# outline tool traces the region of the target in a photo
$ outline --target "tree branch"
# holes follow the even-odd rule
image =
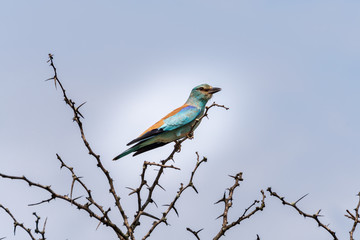
[[[32,240],[36,240],[36,239],[32,233],[31,234],[31,230],[30,228],[26,228],[23,223],[19,223],[8,208],[6,208],[1,204],[0,203],[0,208],[1,208],[12,218],[14,225],[14,236],[16,232],[16,228],[18,227],[22,228],[26,233],[27,231],[27,233]],[[43,240],[45,240],[44,237]]]
[[[249,207],[245,209],[242,215],[236,220],[229,224],[228,223],[228,216],[229,210],[232,206],[233,202],[233,195],[236,188],[240,186],[240,181],[243,181],[242,175],[243,173],[241,172],[239,173],[238,173],[234,176],[230,176],[235,180],[234,184],[228,189],[228,193],[227,197],[225,192],[223,197],[218,201],[214,204],[217,204],[221,202],[224,202],[224,209],[223,213],[217,218],[223,217],[221,218],[223,219],[221,228],[217,234],[213,239],[215,240],[219,239],[223,236],[224,236],[226,231],[232,228],[236,225],[241,223],[244,220],[249,218],[256,213],[256,212],[261,211],[265,208],[265,199],[266,197],[263,190],[261,190],[262,198],[261,203],[259,200],[255,200]],[[249,214],[248,212],[251,208],[255,207]],[[260,203],[260,204],[261,205],[257,206],[256,205]]]
[[[197,159],[197,161],[193,171],[192,172],[188,183],[185,187],[182,182],[178,191],[175,197],[171,203],[166,206],[168,206],[167,210],[162,213],[162,218],[154,222],[152,226],[147,233],[142,239],[143,240],[144,240],[150,236],[150,235],[159,224],[163,222],[167,225],[167,216],[171,210],[174,210],[178,216],[178,213],[175,207],[175,204],[182,194],[187,188],[192,187],[197,194],[198,192],[193,183],[193,179],[196,172],[198,168],[202,163],[207,161],[207,157],[203,157],[202,160],[199,160],[199,155],[196,151]]]
[[[197,240],[200,240],[200,238],[198,234],[204,229],[201,229],[197,231],[195,231],[189,228],[189,227],[185,229],[190,232],[195,236]]]
[[[352,228],[349,232],[350,236],[350,240],[354,240],[354,238],[353,236],[356,229],[358,223],[360,223],[359,209],[360,207],[360,191],[357,195],[359,199],[356,208],[354,210],[355,214],[354,215],[348,210],[345,211],[349,214],[345,214],[346,217],[354,221]]]
[[[105,225],[111,227],[121,240],[122,239],[126,239],[128,238],[109,218],[107,214],[100,216],[90,209],[91,203],[89,202],[82,204],[66,195],[61,195],[55,192],[51,187],[52,186],[48,186],[33,182],[26,177],[24,176],[21,177],[17,176],[13,176],[7,175],[0,173],[0,177],[8,179],[17,180],[23,181],[27,183],[31,186],[39,188],[44,190],[48,192],[52,196],[48,200],[40,202],[39,204],[45,202],[50,202],[51,200],[55,200],[56,198],[61,199],[70,203],[74,205],[79,209],[86,211],[89,215],[91,217],[93,217],[104,224]]]
[[[141,215],[155,219],[155,221],[143,239],[147,239],[157,226],[161,223],[167,224],[166,217],[172,209],[178,215],[175,204],[185,190],[191,186],[197,194],[197,190],[193,184],[193,180],[195,173],[200,165],[208,160],[204,157],[201,160],[197,152],[197,161],[186,186],[181,183],[179,190],[171,203],[167,205],[166,211],[162,212],[162,216],[158,217],[146,211],[150,203],[156,204],[153,199],[154,191],[157,187],[164,189],[160,184],[160,179],[166,168],[181,170],[172,164],[168,164],[169,160],[174,160],[174,154],[181,151],[181,145],[185,140],[193,138],[193,132],[196,127],[204,117],[208,117],[208,111],[213,107],[219,107],[228,110],[225,106],[214,103],[206,107],[203,115],[195,120],[187,136],[175,142],[174,149],[167,158],[159,163],[145,161],[143,165],[143,169],[140,177],[141,181],[139,187],[135,189],[129,188],[133,191],[129,195],[136,193],[138,209],[131,224],[120,201],[120,196],[117,194],[114,182],[108,170],[104,166],[99,155],[93,149],[86,137],[82,120],[83,116],[79,109],[87,102],[78,105],[68,96],[64,87],[58,76],[57,68],[55,67],[53,54],[49,54],[49,58],[48,62],[54,73],[53,77],[47,79],[53,81],[56,89],[60,88],[65,102],[71,109],[73,113],[73,121],[76,122],[82,141],[88,152],[96,161],[96,165],[105,176],[109,187],[109,191],[113,198],[117,209],[121,216],[126,230],[122,230],[112,221],[108,215],[111,210],[111,207],[104,211],[104,207],[98,202],[94,200],[91,189],[85,183],[82,178],[76,174],[75,169],[65,163],[58,153],[56,155],[61,165],[60,169],[65,168],[71,173],[72,179],[70,189],[70,194],[63,195],[56,192],[51,186],[37,183],[24,176],[14,176],[0,173],[0,177],[6,179],[18,180],[22,182],[26,182],[31,187],[38,188],[48,193],[49,197],[36,203],[29,204],[29,206],[34,206],[50,202],[56,199],[61,199],[88,213],[90,217],[97,219],[101,225],[101,223],[113,229],[113,230],[121,240],[135,239],[134,233],[135,229],[140,223]],[[41,230],[40,225],[40,217],[35,213],[33,213],[36,218],[35,223],[35,234],[41,235],[41,239],[45,240],[45,229],[47,221],[46,218]],[[1,205],[0,205],[12,218],[14,222],[14,233],[17,227],[23,228],[29,235],[32,239],[36,238],[31,234],[31,229],[27,228],[21,223],[17,222],[11,212]],[[86,192],[85,196],[86,202],[78,200],[83,196],[73,198],[74,188],[79,185]],[[158,172],[153,180],[148,184],[146,177],[146,171],[151,167],[158,168]],[[141,199],[141,191],[146,187],[148,191],[144,200]],[[192,233],[196,236],[201,230]]]
[[[47,239],[45,237],[45,229],[47,221],[47,217],[45,220],[43,225],[43,229],[41,231],[39,228],[39,222],[41,218],[36,214],[36,212],[33,213],[33,214],[36,218],[35,222],[36,226],[34,231],[35,231],[36,234],[40,234],[43,240]]]
[[[49,53],[49,58],[48,63],[49,61],[54,73],[53,77],[47,80],[54,80],[55,87],[59,85],[62,91],[65,103],[72,109],[74,115],[73,119],[77,124],[84,144],[88,151],[90,155],[94,157],[97,163],[97,168],[98,166],[106,177],[110,188],[109,191],[112,195],[115,201],[115,204],[119,211],[124,221],[124,224],[127,229],[127,235],[134,239],[132,228],[130,227],[127,216],[120,202],[120,198],[117,194],[115,189],[113,180],[108,170],[103,165],[99,155],[95,153],[86,138],[85,135],[81,119],[83,116],[79,111],[80,107],[81,107],[86,103],[83,103],[78,106],[76,106],[75,102],[68,98],[66,91],[63,86],[58,77],[57,70],[54,64],[53,59],[53,55]],[[125,235],[121,237],[128,238]]]
[[[320,220],[319,217],[321,217],[320,213],[321,209],[316,213],[314,214],[308,214],[301,210],[296,204],[307,195],[303,196],[298,200],[292,203],[285,201],[285,199],[284,197],[280,197],[275,191],[274,193],[270,187],[266,190],[270,193],[270,195],[280,200],[283,205],[286,205],[291,207],[295,209],[298,213],[306,218],[310,218],[315,220],[318,224],[318,226],[324,229],[325,230],[332,236],[334,240],[338,240],[336,233],[329,228],[328,225],[323,224]]]

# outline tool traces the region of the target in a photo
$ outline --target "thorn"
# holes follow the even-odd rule
[[[101,225],[101,221],[100,221],[96,228],[97,231],[100,225]]]
[[[166,191],[158,182],[157,184],[162,190]]]
[[[78,197],[77,197],[71,200],[74,201],[75,201],[83,197],[83,195]]]
[[[243,181],[242,174],[244,173],[240,172],[235,175],[236,176],[228,175],[228,176],[238,181]]]
[[[319,209],[317,213],[313,215],[316,217],[322,217],[324,215],[319,215],[321,211],[321,209]]]
[[[223,217],[223,214],[222,214],[218,216],[215,220],[220,219],[218,218]]]
[[[226,199],[225,191],[224,194],[222,198],[213,204],[217,204],[223,201],[224,203]]]
[[[308,193],[306,194],[293,203],[290,204],[293,205],[295,206],[299,201],[300,201],[308,195],[310,194]]]
[[[196,232],[197,234],[203,230],[205,228],[203,228],[197,231]]]
[[[175,206],[171,207],[173,208],[177,216],[178,218],[179,216],[177,209],[176,210]]]
[[[193,185],[191,185],[195,192],[198,194],[198,192],[195,186]]]
[[[135,189],[130,187],[125,187],[128,189],[136,192],[136,190]]]
[[[84,120],[84,118],[80,111],[78,110],[85,104],[87,103],[85,102],[81,104],[76,108],[75,109],[76,113],[78,113]]]
[[[159,221],[160,219],[157,217],[148,213],[144,212],[141,214],[157,220]]]

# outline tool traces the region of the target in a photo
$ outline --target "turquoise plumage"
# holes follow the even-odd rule
[[[117,156],[112,160],[116,160],[134,152],[134,156],[153,149],[167,144],[171,142],[187,136],[195,123],[196,119],[199,119],[204,113],[206,104],[213,94],[221,90],[220,88],[212,87],[207,84],[202,84],[192,89],[192,90],[188,99],[184,105],[174,110],[159,121],[149,128],[138,137],[127,144],[128,145],[136,144]],[[193,130],[201,123],[199,122],[194,126]]]

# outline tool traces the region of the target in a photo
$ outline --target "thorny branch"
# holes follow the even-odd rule
[[[189,227],[185,229],[190,232],[195,236],[197,240],[200,240],[200,238],[198,234],[204,229],[201,229],[197,231],[195,231],[189,228]]]
[[[71,99],[69,98],[63,85],[58,76],[57,69],[55,66],[53,55],[49,54],[49,63],[54,72],[54,76],[46,80],[53,80],[56,89],[60,86],[65,103],[72,109],[73,115],[73,121],[76,122],[79,129],[81,138],[90,155],[96,160],[97,165],[105,176],[109,185],[109,191],[115,200],[115,204],[121,215],[127,232],[123,232],[117,225],[112,222],[108,214],[111,210],[111,207],[106,210],[92,197],[92,192],[83,181],[75,172],[73,168],[67,165],[57,153],[56,155],[61,164],[60,168],[65,168],[72,174],[72,181],[70,189],[70,195],[63,195],[58,193],[50,186],[37,183],[24,176],[13,176],[0,173],[0,177],[10,179],[23,181],[34,187],[42,189],[49,193],[50,197],[44,200],[28,205],[33,206],[49,202],[57,198],[66,201],[80,209],[86,211],[90,216],[96,218],[101,223],[112,228],[120,239],[135,239],[133,232],[140,222],[140,216],[147,216],[156,219],[158,222],[151,227],[147,235],[148,237],[156,226],[162,222],[166,222],[166,216],[172,209],[177,213],[175,207],[175,203],[185,189],[191,187],[197,192],[196,188],[193,186],[192,181],[194,174],[199,165],[207,159],[203,158],[200,162],[198,155],[197,164],[191,175],[189,184],[185,187],[182,185],[177,195],[172,203],[170,203],[169,208],[163,213],[163,217],[158,218],[144,211],[150,203],[155,203],[152,198],[154,190],[157,186],[163,189],[159,182],[161,176],[165,168],[171,168],[177,170],[181,170],[173,165],[168,165],[167,162],[173,159],[175,153],[181,151],[181,143],[189,138],[193,138],[193,131],[195,127],[204,117],[208,117],[207,113],[211,107],[220,107],[229,110],[225,106],[214,103],[205,109],[204,115],[195,121],[188,136],[180,140],[175,143],[174,149],[168,157],[160,163],[150,162],[144,161],[140,186],[131,193],[136,193],[138,198],[138,210],[131,225],[120,202],[120,197],[116,192],[112,177],[109,172],[104,166],[100,158],[100,155],[96,154],[86,138],[81,118],[85,118],[79,110],[85,103],[78,105]],[[149,186],[145,178],[145,173],[149,165],[150,166],[160,167],[157,175]],[[77,182],[86,193],[86,203],[82,203],[78,201],[82,196],[73,198],[74,187]],[[46,221],[45,221],[43,230],[40,230],[38,225],[40,218],[36,215],[37,219],[36,224],[36,233],[41,234],[45,237],[45,231]],[[144,203],[140,197],[140,193],[144,186],[147,186],[148,194]],[[21,227],[24,225],[17,224]]]
[[[317,213],[313,214],[310,214],[306,213],[299,208],[296,204],[306,196],[307,194],[303,196],[299,199],[296,201],[292,203],[286,201],[284,197],[279,196],[275,191],[274,193],[270,187],[266,190],[270,193],[270,195],[278,199],[282,202],[283,205],[286,205],[291,207],[295,209],[298,213],[306,218],[310,218],[315,220],[318,224],[318,226],[322,228],[328,232],[333,238],[334,240],[338,240],[338,239],[335,232],[329,228],[329,226],[324,224],[320,221],[319,217],[323,216],[321,214],[320,216],[321,208]]]
[[[144,164],[145,165],[151,166],[149,165],[157,166],[165,168],[172,168],[178,170],[179,170],[181,169],[173,165],[165,165],[153,162],[151,162],[145,161]]]
[[[132,228],[130,228],[128,218],[120,202],[120,198],[115,189],[112,177],[110,176],[110,172],[105,168],[100,158],[100,155],[96,154],[91,147],[85,136],[83,125],[81,119],[83,117],[79,110],[85,103],[81,103],[78,107],[73,100],[69,99],[63,86],[58,77],[56,68],[53,61],[53,55],[49,53],[49,59],[50,65],[53,69],[54,73],[53,77],[47,80],[54,80],[55,86],[59,85],[62,91],[65,103],[72,109],[74,115],[73,119],[77,124],[80,131],[81,137],[85,146],[88,150],[90,155],[96,159],[97,163],[97,167],[99,167],[106,177],[109,184],[109,191],[112,195],[115,201],[115,204],[119,211],[123,219],[125,227],[127,228],[126,236],[121,230],[119,233],[122,237],[126,239],[129,235],[131,239],[134,239]]]
[[[360,207],[360,191],[357,195],[359,199],[356,208],[354,210],[355,214],[353,214],[348,210],[345,211],[349,214],[345,214],[346,217],[354,221],[352,228],[349,232],[350,236],[350,240],[354,240],[354,238],[353,236],[356,229],[358,223],[360,223],[359,209]]]
[[[46,239],[45,236],[45,229],[47,221],[47,217],[45,220],[43,225],[43,229],[41,231],[39,228],[39,224],[41,217],[39,217],[36,213],[35,211],[33,214],[36,218],[35,222],[36,226],[34,231],[35,231],[36,234],[41,234],[41,237],[43,238],[40,238],[45,240]]]
[[[76,122],[79,128],[83,142],[89,153],[91,155],[96,159],[98,166],[107,178],[110,188],[110,192],[115,200],[115,204],[119,210],[123,218],[125,227],[127,227],[127,233],[125,233],[115,224],[111,220],[108,215],[108,213],[111,209],[105,211],[101,205],[94,200],[90,190],[81,179],[81,178],[76,175],[74,170],[65,163],[57,153],[56,155],[61,164],[61,168],[65,167],[67,169],[71,172],[73,181],[71,185],[70,196],[57,193],[49,186],[40,184],[30,180],[24,176],[12,176],[0,173],[0,177],[15,180],[20,180],[26,182],[30,185],[47,191],[51,196],[47,199],[33,204],[29,204],[29,207],[51,201],[57,198],[64,200],[75,206],[79,209],[86,211],[92,217],[96,218],[101,223],[112,228],[117,235],[119,239],[129,239],[127,238],[135,239],[127,221],[127,217],[120,203],[120,198],[116,193],[113,181],[108,170],[106,170],[101,161],[100,156],[95,153],[86,139],[81,121],[82,115],[79,111],[79,109],[83,104],[76,106],[75,102],[69,99],[63,86],[58,77],[56,68],[53,61],[53,55],[49,54],[49,62],[54,72],[54,76],[47,80],[54,80],[55,87],[60,86],[66,104],[70,106],[74,114],[73,120]],[[76,200],[82,197],[73,198],[72,195],[74,186],[77,181],[87,193],[87,202],[83,204]],[[37,221],[36,230],[41,234],[45,234],[45,228],[42,232],[38,227],[38,223]],[[94,206],[101,214],[96,213],[90,206]],[[44,225],[45,227],[46,221]]]
[[[83,129],[83,125],[81,121],[82,114],[81,114],[78,109],[86,103],[83,103],[78,106],[75,105],[75,102],[68,98],[65,90],[58,77],[56,68],[53,61],[53,55],[49,53],[49,59],[50,65],[53,69],[54,73],[54,76],[47,80],[54,80],[55,86],[57,82],[61,88],[63,95],[65,103],[70,106],[73,111],[74,115],[73,119],[78,125],[83,142],[89,152],[89,154],[95,158],[97,162],[97,166],[99,167],[106,177],[108,181],[110,187],[109,191],[113,196],[116,205],[123,218],[125,225],[128,231],[128,233],[132,239],[134,238],[133,233],[130,227],[128,222],[128,218],[125,213],[120,202],[120,198],[117,194],[114,185],[113,180],[110,175],[109,171],[104,167],[100,159],[100,155],[97,155],[92,149],[90,145],[85,136],[84,130]],[[127,236],[122,236],[125,237]]]
[[[261,211],[265,208],[265,199],[266,197],[263,190],[261,190],[262,197],[261,201],[257,200],[254,201],[249,207],[245,209],[243,213],[238,219],[234,221],[229,224],[228,221],[228,217],[229,209],[232,207],[233,203],[233,195],[236,188],[240,186],[240,181],[243,181],[242,174],[244,173],[240,172],[235,175],[236,176],[231,176],[234,180],[235,181],[233,185],[229,188],[228,189],[228,193],[226,197],[226,191],[224,194],[222,198],[214,204],[217,204],[221,202],[224,202],[224,210],[223,212],[218,218],[222,217],[222,224],[221,228],[217,234],[213,239],[215,240],[219,239],[223,236],[224,236],[226,231],[239,224],[244,220],[249,218],[256,213],[256,212]],[[252,211],[248,213],[248,211],[253,208],[253,210]]]
[[[1,204],[0,203],[0,208],[1,208],[12,218],[14,225],[14,235],[16,232],[16,228],[19,227],[23,229],[25,231],[26,231],[29,236],[32,240],[36,240],[36,239],[32,233],[30,228],[26,228],[23,223],[19,223],[8,208],[6,208]],[[45,240],[45,238],[42,239]]]
[[[89,207],[93,204],[90,202],[88,202],[84,204],[78,203],[77,199],[73,199],[71,198],[67,195],[61,195],[55,192],[51,187],[52,186],[43,185],[30,180],[26,177],[24,176],[18,177],[20,176],[13,176],[7,175],[0,173],[0,177],[8,179],[16,180],[20,180],[25,182],[29,184],[29,186],[31,186],[39,188],[44,190],[48,192],[51,196],[49,199],[38,203],[39,204],[46,202],[50,202],[51,200],[60,199],[61,199],[70,203],[75,206],[79,209],[86,211],[89,215],[90,217],[94,217],[105,225],[111,227],[119,237],[121,239],[126,239],[126,237],[123,233],[109,218],[107,214],[107,212],[102,211],[103,215],[103,216],[97,214]],[[36,204],[31,204],[34,205],[38,205]]]
[[[163,222],[167,225],[167,216],[171,210],[174,210],[177,215],[178,215],[178,211],[175,207],[175,205],[177,201],[185,190],[190,187],[193,188],[196,193],[198,193],[198,192],[193,183],[193,181],[194,175],[198,168],[202,163],[207,161],[207,157],[203,157],[200,161],[199,155],[196,151],[197,157],[197,161],[194,169],[191,174],[188,184],[185,187],[182,182],[178,191],[175,197],[171,203],[164,206],[168,206],[167,210],[162,213],[162,217],[153,223],[152,227],[150,229],[147,233],[142,239],[144,240],[150,236],[150,235],[153,231],[159,224]]]

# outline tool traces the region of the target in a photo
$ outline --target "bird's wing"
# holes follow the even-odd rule
[[[169,118],[164,119],[164,124],[161,128],[165,131],[169,131],[174,130],[187,124],[191,122],[196,119],[199,115],[201,111],[199,108],[189,105],[184,105],[179,112],[178,112],[174,115],[167,117]]]
[[[196,107],[189,105],[184,105],[174,110],[159,121],[149,128],[137,138],[128,143],[127,145],[130,145],[137,142],[148,139],[163,132],[170,131],[174,130],[191,122],[196,119],[199,115],[201,111],[201,110]]]

